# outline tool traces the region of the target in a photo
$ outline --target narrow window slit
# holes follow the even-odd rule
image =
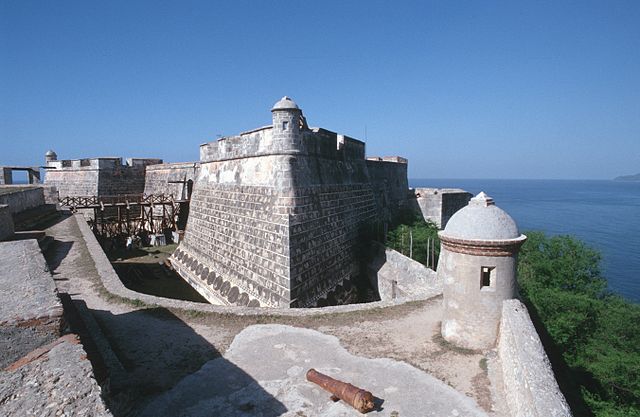
[[[481,266],[481,288],[490,287],[492,286],[492,282],[495,278],[494,273],[495,267],[487,267],[483,266],[482,268]]]

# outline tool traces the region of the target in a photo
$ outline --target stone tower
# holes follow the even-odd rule
[[[527,237],[519,233],[516,223],[506,212],[496,206],[492,198],[482,192],[471,199],[468,205],[453,215],[444,230],[439,233],[442,244],[437,273],[444,283],[443,295],[444,309],[441,332],[445,340],[462,347],[472,349],[480,349],[491,348],[496,342],[503,300],[515,298],[517,292],[516,281],[516,264],[517,252]]]
[[[272,114],[273,128],[273,140],[274,148],[284,151],[294,151],[299,149],[301,145],[301,116],[302,112],[298,106],[291,98],[285,96],[276,103],[271,110]]]
[[[350,302],[355,294],[354,285],[363,275],[362,255],[368,231],[397,214],[407,203],[407,161],[402,157],[365,159],[365,142],[318,127],[309,128],[297,104],[285,96],[272,107],[272,124],[200,145],[199,169],[190,201],[189,216],[183,240],[170,259],[175,270],[211,303],[222,305],[277,307],[309,307]]]
[[[57,154],[52,150],[50,150],[45,153],[45,161],[48,165],[49,162],[56,161],[57,159]]]

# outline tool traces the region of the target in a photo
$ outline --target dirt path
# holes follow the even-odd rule
[[[60,292],[69,294],[74,303],[84,303],[96,320],[114,352],[128,375],[124,382],[112,387],[113,405],[116,415],[133,415],[152,398],[172,387],[185,376],[197,370],[206,362],[224,353],[237,333],[249,325],[265,323],[278,323],[315,329],[338,337],[342,345],[352,353],[371,358],[386,357],[404,361],[422,369],[476,400],[481,407],[497,416],[503,415],[504,402],[488,376],[496,366],[493,352],[474,352],[452,347],[440,338],[441,298],[387,308],[312,317],[242,316],[218,314],[199,314],[194,316],[179,310],[173,311],[163,308],[139,308],[105,295],[99,283],[99,277],[74,217],[67,217],[46,231],[56,239],[46,254]]]

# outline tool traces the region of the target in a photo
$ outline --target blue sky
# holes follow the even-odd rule
[[[461,2],[455,1],[420,2],[162,1],[1,1],[0,6],[0,164],[38,164],[49,147],[63,159],[98,156],[159,157],[169,161],[196,161],[200,143],[270,123],[270,106],[286,93],[297,101],[312,126],[320,126],[361,139],[367,139],[368,155],[400,155],[408,157],[410,178],[532,178],[601,179],[640,171],[640,1]]]

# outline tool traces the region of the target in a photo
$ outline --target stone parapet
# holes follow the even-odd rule
[[[368,265],[368,276],[373,287],[377,289],[381,300],[387,301],[399,298],[413,299],[430,298],[442,294],[443,288],[442,280],[438,279],[435,271],[414,260],[377,242],[372,242],[372,259]]]
[[[513,417],[571,417],[572,413],[555,379],[553,370],[525,306],[518,300],[504,300],[499,333],[498,352],[502,367],[503,378],[507,402]]]
[[[44,188],[41,186],[6,185],[8,186],[0,186],[0,204],[4,204],[9,206],[9,210],[13,215],[45,204]]]
[[[58,298],[55,284],[36,240],[30,239],[16,241],[0,242],[0,289],[0,359],[0,368],[3,368],[32,350],[59,337],[64,323],[62,304]]]
[[[193,312],[236,315],[243,316],[266,316],[295,317],[318,316],[371,310],[399,305],[416,300],[402,299],[356,304],[333,306],[318,308],[292,309],[281,309],[275,310],[271,308],[259,307],[249,307],[218,305],[173,299],[140,293],[126,288],[121,281],[84,218],[80,213],[74,215],[89,253],[98,273],[101,283],[108,293],[136,303],[144,303],[148,305]]]
[[[45,177],[45,185],[56,187],[60,197],[87,196],[107,196],[143,194],[145,186],[145,166],[163,163],[161,159],[143,158],[128,158],[124,165],[121,158],[88,158],[75,160],[55,160],[47,162],[47,169]]]

